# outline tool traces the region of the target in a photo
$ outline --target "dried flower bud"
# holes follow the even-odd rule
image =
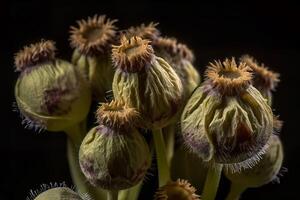
[[[79,153],[79,160],[82,171],[90,183],[95,186],[110,190],[120,190],[132,187],[142,181],[151,163],[151,155],[148,146],[146,142],[137,129],[132,126],[136,121],[137,113],[134,108],[130,108],[122,102],[112,101],[110,104],[102,104],[97,111],[97,115],[99,126],[91,129],[82,142]]]
[[[91,200],[90,196],[87,194],[79,194],[74,191],[68,187],[67,186],[65,183],[51,183],[49,184],[42,184],[39,189],[34,190],[30,190],[29,196],[27,196],[26,200],[64,200],[68,199],[77,200]]]
[[[188,181],[180,179],[176,180],[178,181],[171,181],[169,182],[165,185],[158,189],[158,190],[155,195],[154,200],[200,200],[200,199],[199,195],[195,194],[196,190]]]
[[[113,91],[115,99],[120,99],[127,103],[131,106],[135,108],[140,112],[143,126],[149,128],[153,127],[157,128],[166,126],[173,119],[175,114],[180,110],[182,101],[182,84],[176,73],[166,61],[154,55],[153,50],[149,42],[138,37],[133,37],[129,39],[123,37],[120,46],[114,46],[112,53],[113,64],[117,67],[113,82]]]
[[[112,20],[108,19],[105,15],[99,16],[95,15],[92,19],[90,16],[87,20],[82,20],[78,21],[78,27],[71,26],[70,45],[75,49],[72,58],[72,63],[80,69],[81,73],[85,75],[91,84],[93,95],[97,100],[103,100],[105,96],[105,92],[111,89],[111,83],[113,78],[114,70],[112,66],[110,57],[111,45],[115,42],[116,36],[116,31],[117,27],[113,24],[118,20]]]
[[[160,31],[156,28],[158,24],[159,23],[156,23],[152,22],[147,25],[143,24],[142,24],[139,26],[135,27],[131,27],[127,30],[126,30],[124,34],[126,37],[127,38],[135,37],[135,36],[152,41],[156,40],[160,35]]]
[[[226,173],[227,178],[234,183],[241,185],[245,187],[259,187],[277,179],[278,179],[277,175],[278,175],[282,165],[283,159],[283,148],[280,140],[278,136],[273,135],[270,137],[269,146],[263,156],[262,154],[262,159],[252,168],[242,170],[241,172],[235,173],[228,171]]]
[[[194,90],[200,83],[200,75],[192,64],[194,60],[194,56],[191,50],[185,45],[177,42],[176,38],[159,37],[159,38],[151,43],[155,51],[156,55],[161,57],[165,59],[174,69],[177,74],[180,78],[182,82],[185,95],[185,98],[188,98]]]
[[[254,77],[252,82],[253,82],[254,87],[255,87],[261,92],[264,97],[268,99],[268,101],[271,105],[272,100],[272,96],[271,91],[275,91],[275,89],[280,80],[279,78],[280,74],[272,71],[265,67],[263,63],[259,64],[256,60],[248,55],[245,55],[241,57],[241,61],[244,62],[252,69]]]
[[[17,104],[20,111],[23,116],[25,121],[29,127],[34,126],[32,127],[44,128],[50,131],[61,131],[83,120],[88,113],[90,106],[90,90],[86,81],[76,69],[73,65],[66,61],[54,58],[54,43],[50,41],[42,41],[42,42],[30,45],[16,54],[15,61],[17,68],[21,73],[15,85],[15,95]]]
[[[249,68],[242,62],[238,67],[234,59],[230,60],[226,59],[223,63],[217,62],[209,67],[206,72],[207,78],[203,85],[197,88],[189,100],[184,109],[181,120],[182,134],[187,147],[200,156],[204,161],[208,161],[212,160],[218,163],[226,164],[234,170],[238,170],[242,167],[250,167],[257,160],[273,131],[273,115],[270,107],[260,93],[250,84],[251,78],[251,74],[248,70]]]
[[[34,200],[64,200],[68,199],[77,200],[82,200],[82,198],[75,192],[69,188],[65,187],[56,187],[58,188],[53,188],[45,191],[38,195]]]

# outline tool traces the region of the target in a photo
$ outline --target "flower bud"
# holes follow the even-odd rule
[[[45,191],[38,195],[34,200],[64,200],[68,199],[77,200],[82,200],[82,198],[75,192],[69,188],[65,187],[56,187],[58,188],[53,188]]]
[[[42,184],[39,189],[34,190],[30,190],[29,196],[27,196],[26,200],[64,200],[68,199],[77,200],[90,200],[90,198],[88,194],[79,194],[74,191],[68,187],[67,187],[65,183],[50,183],[49,185],[47,184]]]
[[[256,60],[248,55],[243,55],[240,60],[245,63],[252,69],[254,77],[252,82],[253,86],[259,90],[265,98],[267,98],[270,105],[271,105],[272,101],[272,96],[271,91],[275,91],[276,87],[278,84],[280,80],[279,78],[280,74],[272,71],[267,68],[263,63],[259,64]]]
[[[167,38],[159,37],[158,39],[152,42],[153,47],[157,56],[164,58],[174,69],[177,74],[182,81],[184,93],[186,98],[188,98],[194,90],[200,83],[200,76],[199,74],[193,65],[194,57],[193,52],[185,45],[177,42],[177,40],[173,38]]]
[[[113,101],[110,103],[102,104],[97,111],[97,115],[99,126],[91,129],[82,142],[79,153],[79,160],[81,168],[88,181],[95,186],[110,190],[120,190],[129,188],[137,184],[142,181],[151,163],[151,155],[148,146],[146,142],[137,129],[133,127],[138,118],[138,114],[135,109],[129,107],[121,101]]]
[[[159,128],[164,127],[174,119],[175,114],[180,110],[182,102],[182,84],[176,73],[168,63],[163,59],[155,56],[153,49],[147,40],[143,40],[138,37],[133,37],[129,39],[123,37],[120,46],[113,46],[112,55],[113,62],[116,68],[116,72],[114,76],[113,85],[113,91],[115,99],[120,99],[137,109],[141,115],[142,126],[148,128]]]
[[[58,59],[55,59],[55,47],[53,41],[41,41],[41,42],[25,47],[15,55],[15,63],[17,70],[21,72],[15,86],[15,96],[18,107],[29,127],[34,126],[32,127],[44,128],[50,131],[62,131],[71,126],[83,120],[88,113],[90,106],[90,90],[88,84],[84,78],[72,64],[66,61]]]
[[[212,160],[217,163],[221,163],[229,166],[234,170],[238,170],[242,167],[246,168],[252,166],[259,157],[262,152],[264,147],[273,131],[273,115],[270,107],[259,91],[254,88],[250,83],[251,79],[251,74],[248,66],[244,63],[240,63],[238,67],[234,59],[230,60],[226,59],[223,63],[219,62],[211,63],[209,67],[206,71],[206,81],[199,87],[195,91],[189,100],[184,109],[181,119],[182,135],[187,147],[200,156],[204,161],[208,161]]]
[[[196,190],[188,181],[180,179],[176,180],[178,181],[171,181],[169,182],[165,185],[158,189],[158,190],[155,194],[154,200],[200,200],[200,196],[195,193],[197,191]]]
[[[226,171],[226,175],[229,180],[234,183],[246,187],[259,187],[277,179],[277,175],[279,174],[282,164],[283,160],[283,148],[280,140],[278,136],[272,134],[269,141],[269,146],[266,151],[262,158],[254,167],[247,169],[242,170],[242,171],[237,173],[233,173],[229,171]]]
[[[87,20],[82,20],[78,21],[78,27],[71,26],[70,45],[75,49],[72,58],[72,63],[77,66],[89,81],[91,85],[93,96],[98,100],[104,100],[105,96],[105,92],[111,90],[111,85],[113,78],[114,70],[112,66],[110,57],[111,45],[115,42],[116,32],[117,27],[113,24],[118,20],[112,20],[108,19],[105,15],[99,16],[95,15],[92,19],[90,16]]]
[[[126,37],[127,38],[135,37],[135,36],[152,41],[156,40],[160,35],[160,31],[156,28],[158,24],[159,23],[156,23],[152,22],[147,25],[143,24],[142,24],[139,26],[135,27],[131,27],[127,30],[124,33],[124,34]]]

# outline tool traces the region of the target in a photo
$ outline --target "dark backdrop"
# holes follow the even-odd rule
[[[97,14],[106,14],[111,18],[119,18],[118,27],[123,28],[149,21],[160,22],[159,27],[163,34],[176,37],[181,41],[187,43],[194,51],[196,55],[196,65],[201,72],[210,60],[234,56],[238,57],[245,53],[249,53],[275,70],[281,73],[281,81],[274,97],[274,109],[276,114],[280,114],[281,119],[285,121],[281,137],[285,148],[285,157],[284,166],[290,170],[281,180],[281,184],[270,184],[258,189],[247,190],[242,199],[298,199],[299,195],[297,170],[300,166],[299,157],[300,152],[297,147],[299,136],[299,131],[297,122],[299,118],[298,110],[299,102],[297,97],[299,60],[300,54],[298,40],[300,35],[299,28],[299,7],[285,1],[280,3],[231,3],[193,3],[186,1],[174,2],[143,1],[132,3],[127,1],[117,2],[111,0],[101,1],[73,1],[69,2],[55,1],[42,1],[14,0],[1,5],[1,16],[1,60],[1,87],[5,93],[0,96],[5,111],[1,112],[2,116],[1,146],[0,199],[25,199],[30,189],[36,188],[43,183],[66,181],[69,185],[71,183],[66,160],[65,149],[65,136],[60,133],[44,133],[38,134],[23,128],[17,113],[12,112],[12,103],[14,99],[13,90],[17,75],[14,71],[13,62],[13,56],[22,46],[39,40],[41,38],[56,40],[58,49],[58,56],[66,59],[70,58],[71,52],[68,41],[69,26],[74,25],[76,20]],[[228,182],[222,178],[221,195],[226,193],[228,186]],[[151,189],[143,191],[143,199],[151,199]],[[154,182],[150,180],[147,184]]]

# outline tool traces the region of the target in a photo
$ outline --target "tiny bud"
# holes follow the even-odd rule
[[[161,57],[165,59],[173,68],[181,80],[182,81],[185,99],[187,99],[198,85],[200,84],[200,76],[198,72],[194,66],[193,67],[194,56],[193,52],[184,44],[180,43],[179,44],[175,38],[161,37],[151,43],[155,51],[156,55]]]
[[[177,179],[179,180],[169,182],[165,185],[158,189],[158,190],[155,194],[154,200],[200,200],[200,196],[195,193],[197,191],[196,190],[188,181],[180,179]]]
[[[152,41],[156,40],[160,35],[160,31],[156,28],[158,25],[158,23],[157,23],[152,22],[147,25],[145,24],[141,24],[140,26],[134,27],[130,27],[129,29],[125,31],[124,35],[128,38],[135,37],[135,36]]]
[[[252,81],[253,85],[260,91],[265,98],[267,98],[269,103],[271,104],[272,102],[272,96],[271,91],[275,91],[276,87],[280,81],[279,76],[281,75],[270,70],[262,63],[263,64],[258,64],[258,62],[252,57],[248,55],[244,55],[239,59],[243,62],[244,62],[252,69],[254,77]]]

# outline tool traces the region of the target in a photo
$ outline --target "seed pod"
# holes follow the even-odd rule
[[[244,63],[237,65],[234,59],[230,60],[226,59],[223,63],[219,62],[211,63],[209,67],[206,71],[206,81],[199,87],[195,91],[189,100],[184,109],[181,119],[182,135],[186,145],[194,152],[198,154],[204,161],[212,161],[225,164],[234,170],[238,170],[242,167],[251,167],[263,152],[263,148],[266,144],[273,131],[273,116],[272,111],[266,100],[250,83],[251,79],[251,75],[249,67]]]
[[[270,105],[272,104],[272,91],[275,91],[276,87],[278,84],[280,80],[279,78],[280,74],[272,71],[267,68],[263,63],[259,64],[258,63],[254,58],[249,56],[250,55],[243,55],[240,60],[245,63],[252,69],[254,77],[252,82],[254,87],[256,87],[262,94],[265,98],[267,98]]]
[[[182,84],[176,73],[168,63],[163,59],[155,56],[152,48],[148,40],[143,40],[138,37],[133,37],[129,39],[123,37],[120,46],[113,46],[112,55],[113,62],[116,68],[116,72],[114,76],[113,85],[113,92],[115,99],[120,99],[137,109],[141,114],[142,127],[153,128],[159,128],[164,127],[174,119],[175,114],[180,110],[182,102]]]
[[[129,188],[137,184],[142,181],[151,163],[151,157],[148,145],[137,129],[133,127],[138,117],[138,114],[135,109],[129,107],[122,102],[118,101],[113,101],[110,103],[102,104],[97,111],[97,115],[99,126],[91,129],[82,142],[79,153],[79,160],[81,168],[88,181],[95,186],[110,190],[120,190]]]
[[[53,41],[42,41],[40,42],[26,47],[16,54],[15,60],[16,70],[21,72],[15,86],[15,96],[17,104],[21,114],[25,117],[24,121],[29,124],[26,124],[30,127],[46,129],[50,131],[62,131],[71,126],[81,121],[85,118],[89,111],[91,98],[90,89],[86,80],[72,64],[66,61],[58,59],[55,59],[55,47]]]
[[[260,187],[279,178],[276,176],[278,175],[282,165],[283,159],[283,148],[280,140],[278,136],[272,135],[269,142],[269,146],[264,155],[262,155],[262,159],[253,167],[248,169],[245,169],[238,173],[233,173],[229,171],[226,171],[226,176],[229,180],[235,184],[241,185],[246,188],[251,187]]]
[[[188,181],[180,179],[176,180],[178,181],[171,181],[165,185],[158,189],[158,190],[155,194],[154,200],[200,200],[200,196],[195,193],[197,191],[196,190]]]
[[[193,65],[194,60],[194,56],[192,51],[185,45],[177,42],[177,40],[173,38],[159,37],[158,39],[152,42],[153,47],[157,56],[159,56],[163,58],[173,67],[175,71],[182,81],[185,98],[187,99],[198,85],[200,84],[200,76],[199,74]]]
[[[77,66],[80,70],[82,74],[84,74],[89,81],[91,85],[93,96],[98,100],[104,100],[105,96],[105,92],[111,90],[111,85],[113,78],[114,70],[111,63],[110,55],[111,49],[111,45],[115,42],[116,32],[117,27],[113,24],[118,20],[112,20],[108,19],[105,15],[99,16],[95,15],[92,19],[90,16],[87,20],[82,20],[78,21],[78,27],[71,26],[71,32],[70,41],[71,47],[75,48],[72,58],[72,63]]]
[[[127,30],[125,30],[124,35],[127,38],[135,37],[135,36],[152,41],[156,40],[160,35],[160,31],[156,28],[158,24],[159,23],[157,23],[152,22],[147,25],[143,24],[142,24],[139,26],[135,27],[131,27]]]

